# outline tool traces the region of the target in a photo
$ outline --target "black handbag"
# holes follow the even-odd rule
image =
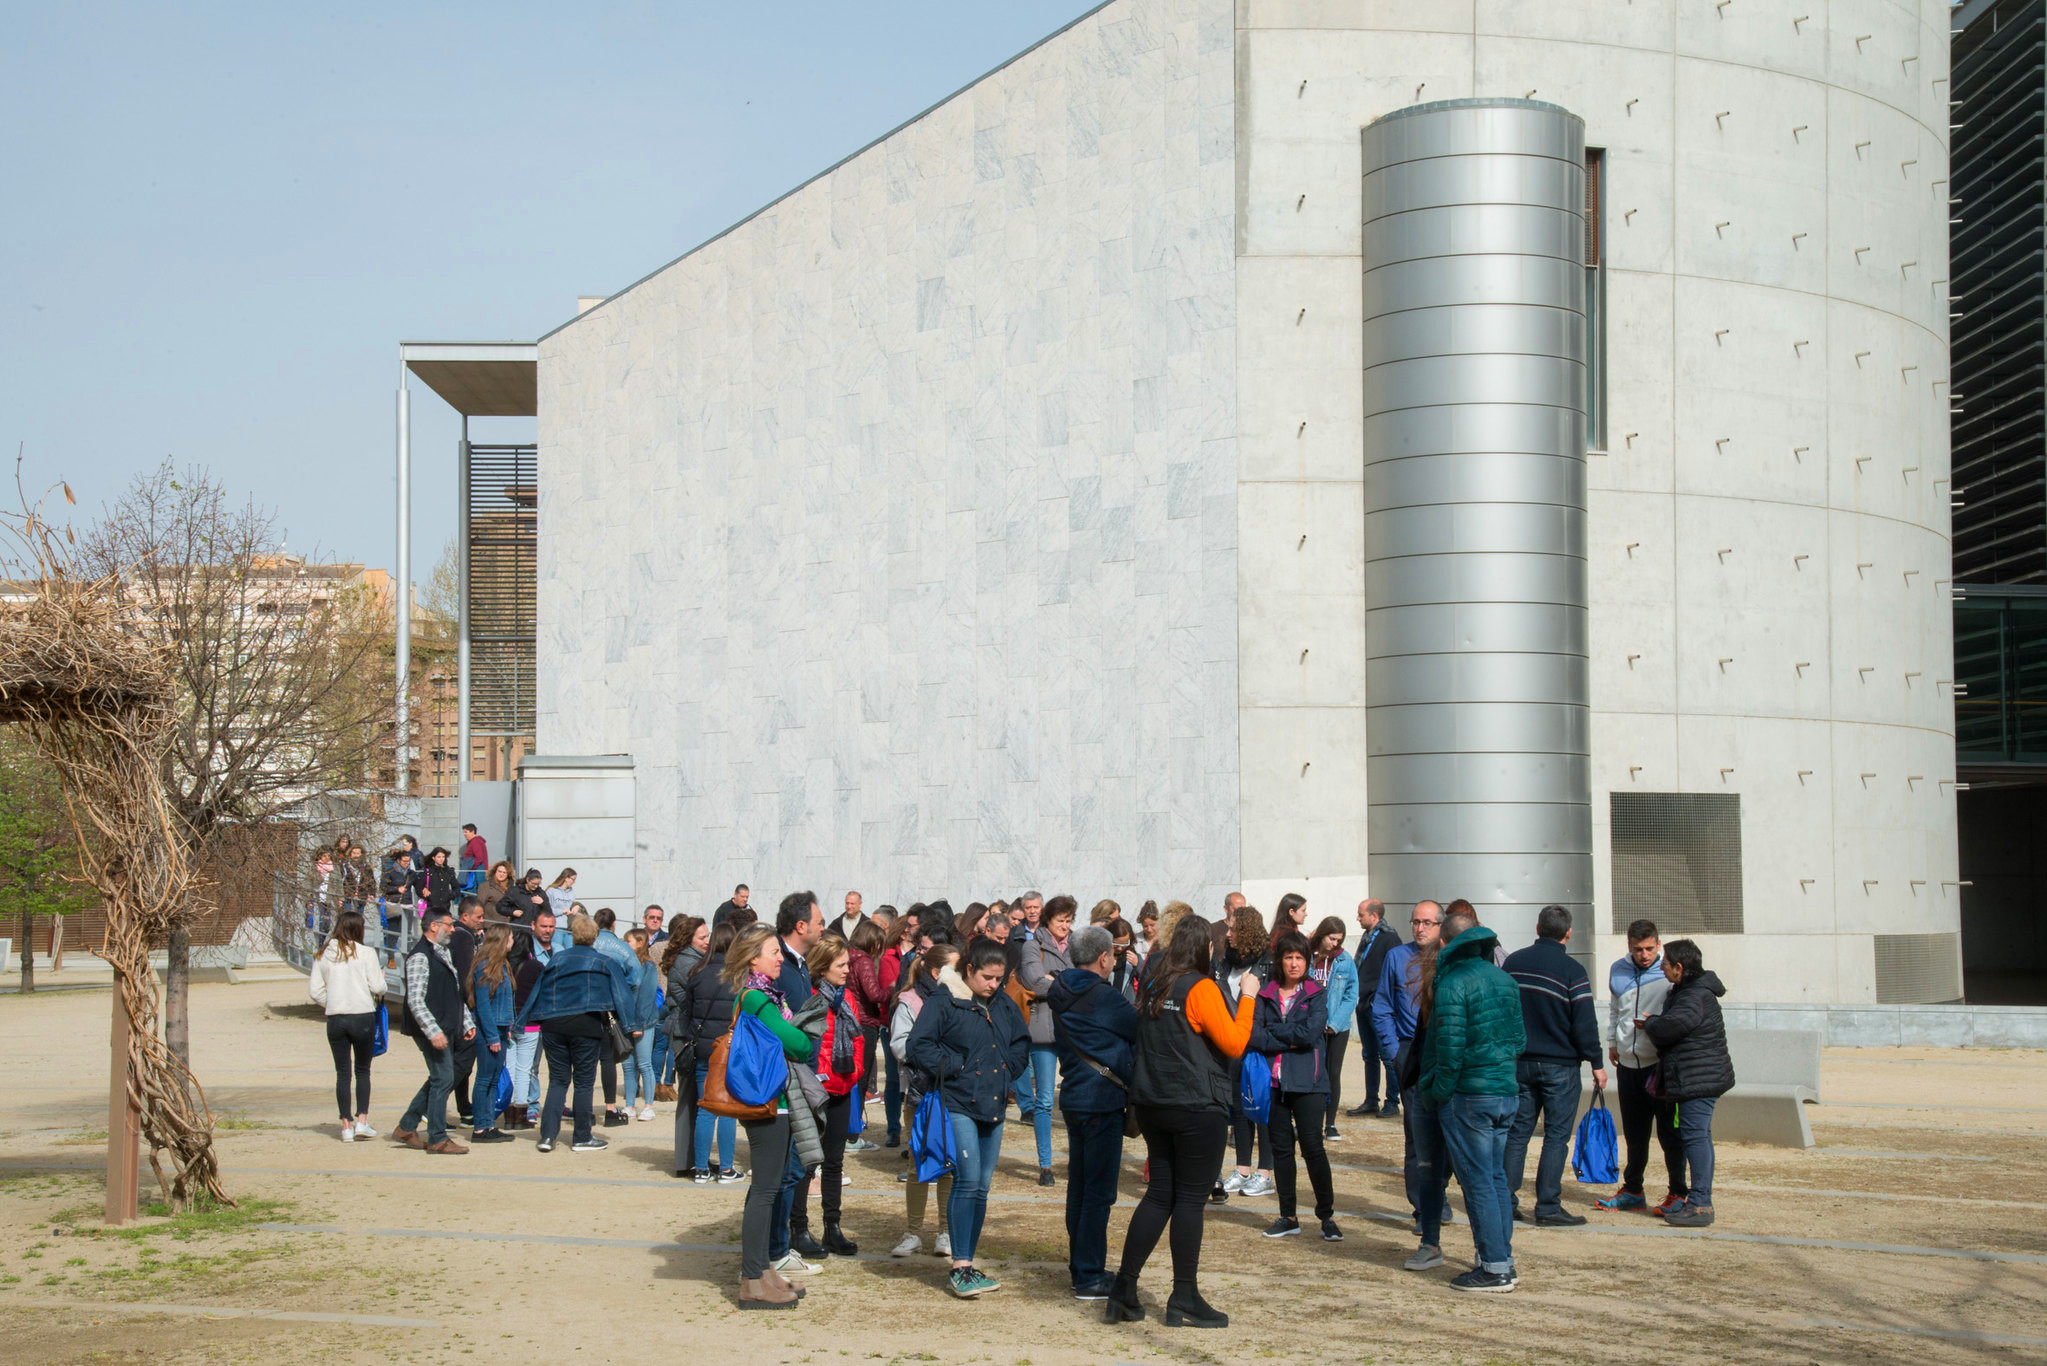
[[[610,1049],[611,1061],[615,1063],[622,1062],[632,1054],[632,1043],[615,1011],[606,1011],[605,1016],[606,1040]]]

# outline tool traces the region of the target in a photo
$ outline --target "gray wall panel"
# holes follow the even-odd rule
[[[1418,106],[1389,115],[1364,130],[1363,253],[1369,860],[1373,893],[1398,907],[1424,896],[1468,898],[1514,926],[1548,901],[1581,909],[1592,897],[1585,507],[1583,123],[1565,110],[1526,100],[1465,100]]]

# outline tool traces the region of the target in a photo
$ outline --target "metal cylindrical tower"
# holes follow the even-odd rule
[[[1465,896],[1509,945],[1528,942],[1536,911],[1552,901],[1570,908],[1589,938],[1593,887],[1587,646],[1585,165],[1583,120],[1556,105],[1516,99],[1471,99],[1417,105],[1380,118],[1363,131],[1363,235],[1369,866],[1372,893],[1393,905]]]

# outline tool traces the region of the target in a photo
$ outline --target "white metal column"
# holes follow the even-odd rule
[[[471,779],[471,666],[469,582],[470,566],[470,444],[468,438],[468,417],[462,418],[462,433],[458,453],[458,524],[457,528],[458,620],[458,757],[456,771],[457,795],[461,784]]]
[[[397,519],[395,565],[396,629],[395,652],[396,692],[394,752],[394,787],[399,795],[409,792],[409,683],[411,615],[410,586],[410,445],[409,400],[405,365],[402,357],[397,395],[396,515]]]

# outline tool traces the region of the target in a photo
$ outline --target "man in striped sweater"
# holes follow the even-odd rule
[[[1536,942],[1506,957],[1504,968],[1518,984],[1526,1042],[1517,1066],[1519,1109],[1508,1135],[1505,1153],[1506,1180],[1515,1197],[1514,1218],[1545,1228],[1584,1225],[1586,1217],[1566,1211],[1561,1202],[1562,1177],[1582,1089],[1581,1063],[1592,1064],[1596,1090],[1606,1085],[1595,1009],[1587,971],[1566,950],[1572,928],[1571,914],[1561,906],[1550,905],[1538,913]],[[1540,1113],[1545,1134],[1537,1173],[1533,1216],[1523,1210],[1517,1197],[1525,1176],[1526,1154]]]

